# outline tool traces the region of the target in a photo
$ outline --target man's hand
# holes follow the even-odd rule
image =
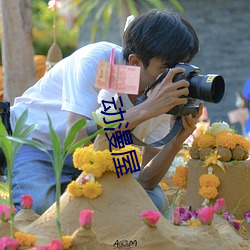
[[[153,88],[150,93],[147,100],[141,104],[146,108],[148,112],[152,117],[156,117],[169,111],[175,106],[180,105],[187,104],[188,100],[184,96],[188,96],[189,92],[188,88],[190,83],[184,79],[174,82],[173,81],[174,76],[179,73],[184,72],[184,69],[179,67],[171,69],[161,83],[160,83]]]

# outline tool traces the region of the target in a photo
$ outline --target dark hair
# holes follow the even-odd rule
[[[129,24],[123,35],[123,56],[127,64],[128,62],[128,58],[130,54],[136,54],[142,61],[145,68],[147,68],[149,64],[149,60],[155,57],[161,58],[166,67],[172,67],[181,62],[190,62],[199,51],[199,40],[195,31],[191,24],[186,20],[178,15],[165,10],[160,10],[154,9],[137,17]]]

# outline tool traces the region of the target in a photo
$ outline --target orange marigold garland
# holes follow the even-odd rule
[[[173,184],[178,187],[181,188],[187,188],[188,169],[187,167],[183,166],[177,166],[176,169],[175,173],[172,178]]]
[[[214,168],[210,167],[208,169],[208,174],[204,174],[200,176],[199,181],[200,185],[199,194],[205,199],[203,203],[202,204],[203,206],[207,206],[209,202],[210,199],[214,199],[217,197],[218,193],[217,189],[220,184],[220,181],[218,177],[212,173]]]

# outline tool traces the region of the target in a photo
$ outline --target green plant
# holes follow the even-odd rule
[[[65,160],[68,155],[73,153],[75,149],[81,147],[93,138],[99,134],[105,132],[104,128],[99,130],[90,136],[76,142],[77,133],[86,125],[86,120],[82,119],[78,121],[72,126],[64,140],[62,146],[58,136],[53,128],[53,125],[50,118],[48,114],[47,115],[49,124],[50,136],[52,144],[53,157],[47,148],[41,143],[37,141],[30,140],[24,137],[12,136],[7,136],[6,140],[15,142],[19,144],[26,144],[35,147],[40,150],[46,153],[50,159],[55,173],[56,179],[56,223],[58,235],[58,239],[62,240],[62,235],[60,219],[60,207],[61,185],[61,175]],[[115,127],[118,123],[113,123],[105,128],[111,128]]]
[[[54,17],[52,11],[48,9],[48,3],[45,1],[32,1],[32,7],[33,13],[32,17],[33,29],[33,42],[35,53],[36,54],[48,55],[47,54],[50,47],[53,42],[53,19]],[[64,57],[70,55],[74,51],[75,51],[78,45],[78,39],[79,29],[76,25],[71,29],[67,29],[65,22],[61,16],[57,14],[56,32],[57,38],[57,42],[62,51]]]
[[[91,42],[94,42],[97,31],[100,24],[103,24],[103,39],[106,39],[105,33],[109,30],[110,26],[110,22],[112,19],[112,15],[115,11],[117,15],[121,22],[124,22],[121,15],[125,12],[128,15],[132,15],[137,16],[139,12],[139,9],[146,9],[155,8],[162,9],[166,8],[164,3],[160,0],[140,0],[136,1],[130,0],[69,0],[71,4],[72,8],[77,8],[77,14],[76,25],[78,26],[83,23],[89,18],[93,15],[92,22],[92,27]],[[177,0],[170,0],[168,1],[180,11],[183,11],[183,8]],[[122,26],[124,27],[125,22]]]
[[[14,209],[12,191],[12,176],[14,159],[17,151],[22,146],[21,142],[9,140],[8,137],[9,137],[6,129],[0,118],[0,147],[2,148],[6,161],[8,168],[8,174],[7,178],[9,202],[10,206],[10,210],[11,218],[10,217],[11,230],[10,234],[13,239],[14,237]],[[27,127],[24,127],[25,122],[28,116],[28,112],[29,111],[25,110],[17,121],[16,125],[13,132],[13,137],[17,137],[21,139],[26,139],[35,129],[37,125],[31,125]]]

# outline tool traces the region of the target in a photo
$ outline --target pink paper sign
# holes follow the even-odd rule
[[[114,89],[119,93],[133,94],[137,95],[139,90],[140,72],[140,67],[136,66],[118,65],[112,64],[108,62],[100,60],[98,64],[98,68],[96,78],[95,87],[103,89]]]

